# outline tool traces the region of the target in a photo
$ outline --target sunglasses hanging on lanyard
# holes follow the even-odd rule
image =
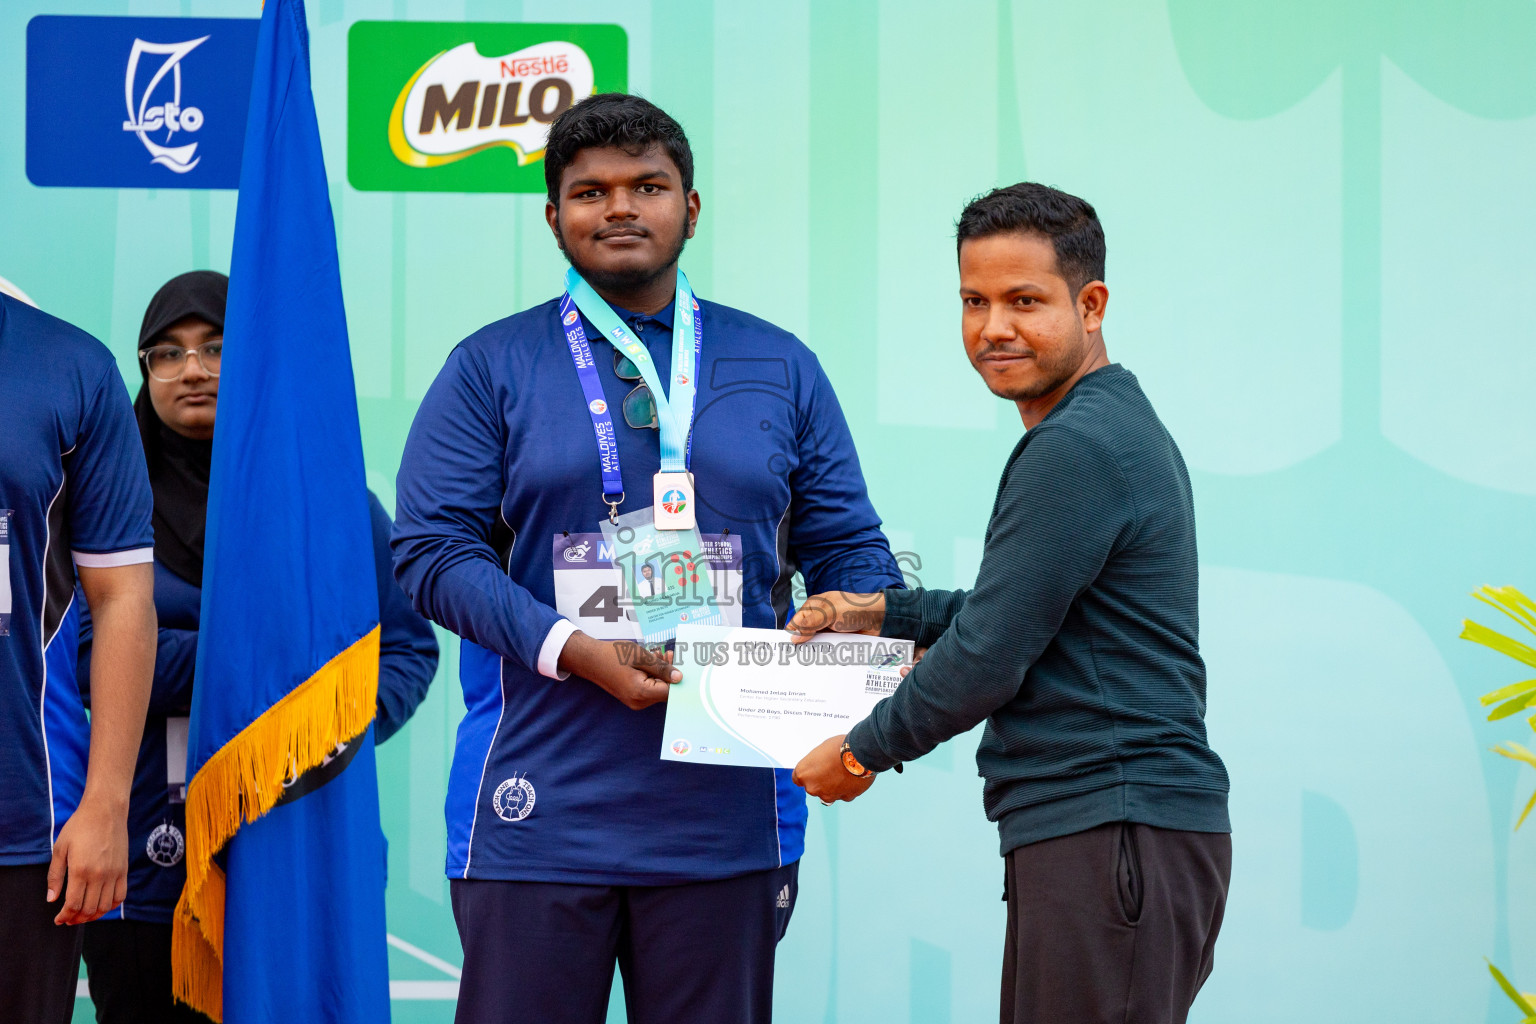
[[[661,467],[653,479],[653,518],[657,530],[690,530],[696,527],[694,483],[690,470],[691,430],[696,396],[696,372],[702,345],[702,319],[685,275],[679,269],[674,313],[671,388],[665,388],[647,348],[573,267],[566,273],[566,292],[560,306],[561,321],[593,423],[602,468],[603,500],[608,505],[610,522],[615,521],[624,495],[615,430],[581,316],[585,317],[635,366],[650,392],[660,436]]]

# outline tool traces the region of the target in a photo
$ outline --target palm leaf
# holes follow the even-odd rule
[[[1497,690],[1484,695],[1480,699],[1480,703],[1485,706],[1502,701],[1523,693],[1536,692],[1536,679],[1531,679],[1510,684]]]
[[[1506,718],[1536,704],[1536,680],[1530,680],[1523,684],[1516,685],[1531,685],[1532,689],[1528,692],[1505,702],[1487,715],[1487,721],[1494,721]],[[1491,702],[1485,697],[1482,702],[1486,705]]]
[[[1493,752],[1510,759],[1524,762],[1536,768],[1536,754],[1519,744],[1512,741],[1507,741],[1501,746],[1492,748]],[[1532,797],[1525,806],[1517,820],[1515,830],[1519,829],[1525,819],[1536,806],[1536,792],[1533,792]],[[1536,729],[1536,722],[1532,722],[1533,729]]]
[[[1536,1017],[1536,1008],[1528,998],[1517,990],[1499,970],[1491,962],[1485,960],[1494,979],[1504,992],[1529,1018]]]
[[[1533,792],[1532,796],[1523,809],[1514,828],[1517,832],[1525,819],[1536,805],[1536,792]]]
[[[1519,743],[1512,741],[1504,741],[1502,745],[1492,748],[1493,752],[1514,760],[1522,761],[1536,768],[1536,754]]]
[[[1536,650],[1505,635],[1480,624],[1465,619],[1461,638],[1483,645],[1532,667],[1536,667]]]
[[[1486,585],[1477,589],[1472,596],[1509,617],[1528,632],[1536,636],[1536,603],[1512,586],[1495,587]],[[1504,686],[1479,698],[1482,706],[1497,705],[1488,715],[1488,721],[1501,720],[1536,706],[1536,679],[1529,679]],[[1470,620],[1464,620],[1461,637],[1487,647],[1532,667],[1536,667],[1536,649],[1509,636]],[[1507,742],[1492,749],[1501,756],[1536,766],[1536,754],[1517,743]],[[1529,1017],[1536,1018],[1536,1009],[1524,1002],[1490,962],[1490,969],[1509,995],[1522,1005]],[[1536,807],[1536,793],[1533,793],[1517,818],[1516,831]],[[1536,716],[1528,722],[1536,731]]]
[[[1472,596],[1508,616],[1530,632],[1536,633],[1536,603],[1516,588],[1509,586],[1500,587],[1484,586],[1473,592]]]

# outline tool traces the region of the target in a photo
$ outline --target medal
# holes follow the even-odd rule
[[[661,471],[653,477],[653,510],[655,527],[659,530],[686,530],[696,528],[696,516],[692,474],[688,472],[671,472]]]

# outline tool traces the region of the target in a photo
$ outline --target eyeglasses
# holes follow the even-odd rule
[[[204,372],[213,377],[218,377],[221,363],[222,340],[208,341],[194,349],[188,349],[175,345],[156,345],[140,350],[139,354],[150,376],[161,382],[173,382],[180,379],[185,371],[188,356],[196,356]]]
[[[613,362],[615,375],[622,381],[642,381],[626,395],[622,403],[623,416],[627,425],[635,429],[659,429],[656,405],[648,386],[643,382],[643,375],[635,363],[615,347],[613,351]]]

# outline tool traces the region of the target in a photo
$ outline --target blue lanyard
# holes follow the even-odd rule
[[[696,395],[696,376],[702,350],[702,318],[685,275],[679,270],[673,332],[673,385],[670,394],[661,387],[660,375],[646,347],[608,305],[572,268],[566,274],[567,289],[560,306],[561,322],[593,424],[599,451],[604,497],[613,519],[624,496],[615,429],[582,320],[582,314],[636,365],[651,392],[656,409],[661,445],[661,471],[685,472],[691,460],[691,431]]]

